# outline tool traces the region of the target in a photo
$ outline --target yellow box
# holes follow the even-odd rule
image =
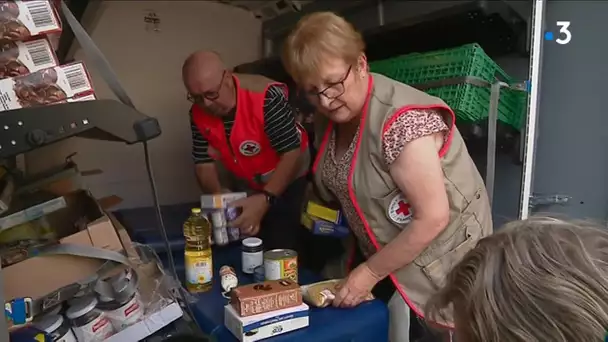
[[[331,222],[337,224],[342,224],[342,215],[340,210],[331,209],[316,203],[312,201],[308,201],[306,213],[312,216]]]

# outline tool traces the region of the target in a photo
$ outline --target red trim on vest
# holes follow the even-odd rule
[[[439,152],[439,156],[440,158],[444,157],[448,150],[451,145],[455,123],[456,117],[454,113],[450,107],[442,105],[431,105],[425,106],[410,105],[399,108],[389,120],[383,125],[382,136],[386,132],[397,119],[406,113],[411,110],[419,110],[440,109],[447,110],[450,114],[452,120],[449,129],[448,136],[442,147]]]
[[[355,148],[349,172],[348,183],[349,195],[354,207],[364,226],[370,240],[377,250],[379,250],[380,246],[373,233],[356,198],[353,186],[354,171],[361,143],[361,135],[359,135]],[[410,308],[418,316],[424,319],[424,314],[415,307],[400,285],[394,274],[390,274],[389,277],[404,300]],[[368,83],[368,87],[366,99],[361,117],[360,130],[362,132],[365,128],[366,119],[368,112],[368,107],[373,89],[373,78],[371,74]],[[318,164],[320,160],[320,156],[325,153],[326,146],[329,140],[331,132],[333,128],[333,122],[330,122],[322,140],[318,155],[313,166],[313,172],[317,171]],[[453,326],[446,326],[436,322],[432,322],[436,325],[440,327],[453,329]],[[415,108],[413,105],[411,108]]]
[[[238,77],[233,76],[237,92],[237,104],[235,118],[229,141],[226,137],[224,125],[221,119],[206,112],[196,104],[192,106],[192,117],[200,132],[209,142],[209,146],[218,152],[210,157],[222,162],[227,169],[238,178],[246,180],[252,189],[261,190],[265,184],[256,183],[256,177],[272,172],[280,161],[281,157],[273,148],[264,130],[264,104],[266,93],[269,87],[275,85],[281,86],[286,93],[287,87],[280,83],[269,83],[263,92],[256,92],[241,88]],[[301,140],[300,149],[305,152],[308,147],[308,137],[304,129],[299,125],[297,125]],[[247,154],[247,147],[253,149],[251,153]]]

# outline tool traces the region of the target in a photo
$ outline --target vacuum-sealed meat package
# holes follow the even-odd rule
[[[84,63],[79,62],[59,66],[45,69],[22,76],[0,80],[0,111],[31,107],[43,106],[64,101],[71,102],[70,99],[77,99],[82,96],[91,94],[93,90],[88,72],[86,70]]]
[[[301,286],[300,288],[302,295],[303,301],[312,306],[320,308],[330,306],[335,298],[336,294],[339,290],[339,288],[342,280],[334,279]],[[371,293],[366,297],[365,301],[373,300],[374,296]]]
[[[20,76],[41,70],[57,66],[58,64],[57,58],[49,41],[45,38],[39,38],[24,42],[18,41],[4,41],[0,42],[0,79]]]
[[[33,0],[21,1],[5,0],[0,2],[0,40],[21,41],[26,40],[31,37],[56,33],[61,31],[61,23],[53,4],[47,0]]]

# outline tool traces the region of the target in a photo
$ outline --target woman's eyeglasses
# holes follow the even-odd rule
[[[321,95],[322,95],[328,99],[332,100],[337,98],[344,94],[345,90],[344,83],[348,78],[352,69],[352,64],[348,69],[343,78],[339,81],[331,84],[321,91],[317,92],[306,92],[306,95],[310,98],[317,100],[319,99]]]

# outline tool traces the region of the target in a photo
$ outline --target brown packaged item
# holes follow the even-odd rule
[[[48,68],[54,67],[58,65],[57,58],[49,42],[45,37],[24,42],[18,41],[4,41],[0,42],[0,79],[24,75]]]
[[[0,80],[0,111],[47,105],[91,94],[93,90],[88,72],[82,62],[78,62],[45,69],[22,76]]]
[[[302,296],[305,302],[314,307],[322,308],[331,305],[339,288],[342,281],[337,279],[323,281],[307,285],[301,287]],[[370,293],[365,299],[366,302],[374,299],[374,296]]]
[[[16,1],[5,0],[0,2],[0,40],[22,41],[34,36],[56,33],[61,31],[61,23],[56,11],[52,4],[47,0],[38,0]]]
[[[296,306],[302,304],[302,298],[299,285],[288,279],[266,281],[262,283],[252,284],[238,287],[231,292],[231,304],[241,317],[245,317]]]

